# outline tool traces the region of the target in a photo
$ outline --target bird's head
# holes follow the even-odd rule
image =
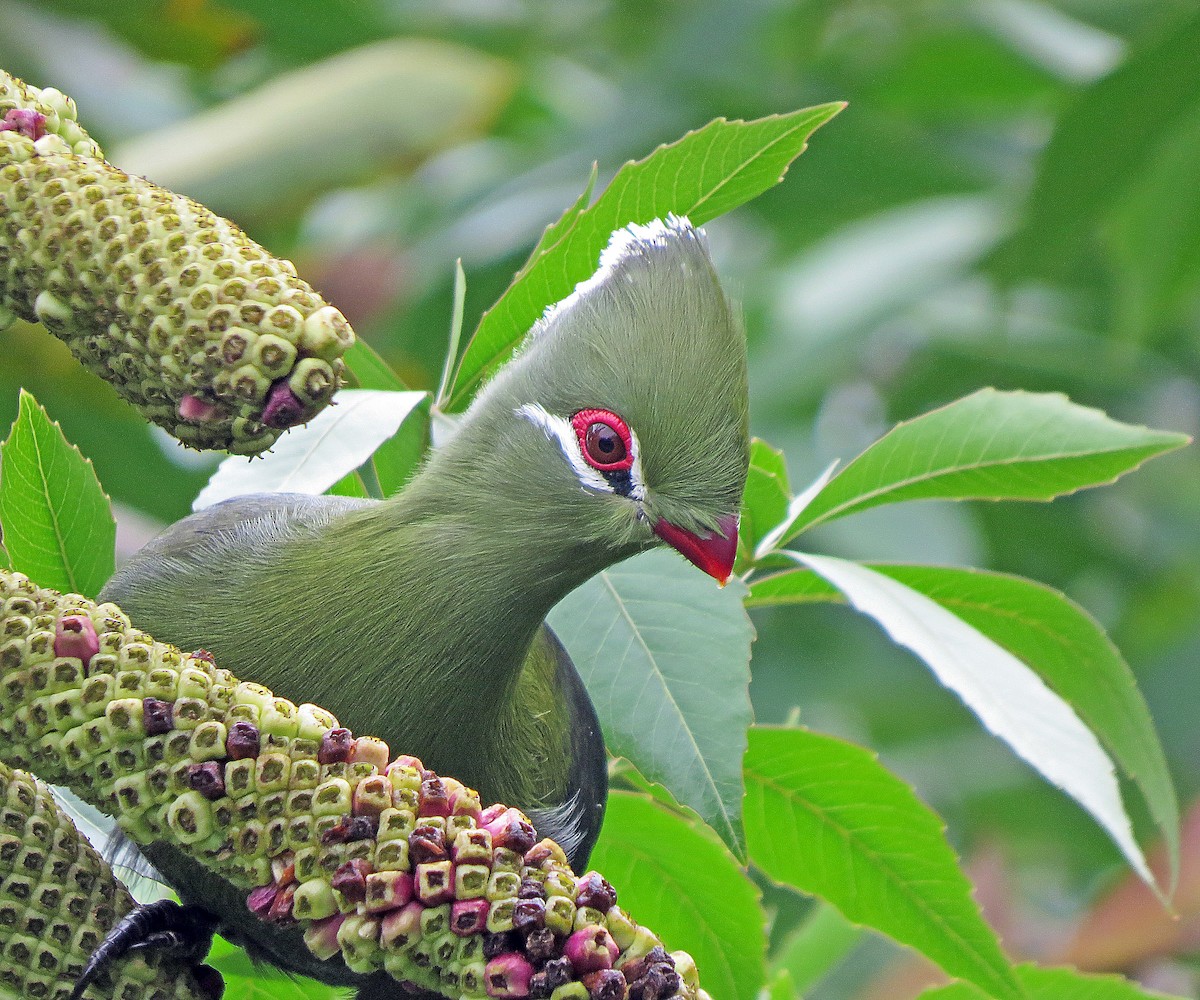
[[[596,273],[562,301],[550,307],[531,332],[517,356],[486,389],[477,404],[505,423],[513,444],[529,454],[523,474],[548,519],[557,515],[589,545],[605,546],[615,554],[627,554],[663,541],[722,583],[731,574],[737,540],[737,520],[748,467],[748,402],[745,341],[740,322],[718,281],[703,234],[684,219],[667,219],[614,232]]]

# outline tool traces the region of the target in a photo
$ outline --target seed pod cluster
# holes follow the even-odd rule
[[[16,125],[0,132],[0,310],[40,323],[67,343],[76,356],[144,414],[189,447],[255,455],[269,447],[285,428],[307,421],[328,403],[344,377],[343,354],[355,338],[347,320],[298,277],[291,262],[275,258],[235,226],[197,203],[111,166],[81,139],[70,146],[69,118],[58,115],[58,133],[41,131],[29,107],[12,109]],[[14,99],[33,90],[0,73],[0,91]]]
[[[65,1000],[88,959],[109,929],[134,906],[132,898],[116,879],[111,870],[60,809],[45,786],[28,774],[0,764],[0,997]],[[127,955],[108,967],[84,996],[98,1000],[211,1000],[213,983],[195,979],[191,972],[153,952]]]
[[[554,1000],[708,1000],[687,953],[667,954],[655,934],[622,912],[614,890],[596,871],[576,876],[557,843],[539,839],[527,816],[502,804],[484,807],[475,791],[425,768],[415,757],[393,756],[383,740],[355,736],[316,705],[295,705],[261,686],[240,681],[201,650],[187,655],[134,629],[118,607],[38,588],[20,574],[0,570],[0,756],[71,788],[117,819],[136,841],[170,841],[246,892],[246,905],[264,921],[301,925],[310,952],[364,974],[383,969],[408,986],[460,998],[550,998]]]
[[[53,88],[40,89],[0,71],[0,131],[17,131],[36,141],[48,135],[62,141],[46,143],[81,157],[101,159],[103,155],[99,146],[78,123],[76,105],[70,98]]]

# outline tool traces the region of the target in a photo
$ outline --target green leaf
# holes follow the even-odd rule
[[[797,562],[808,566],[840,590],[857,610],[875,619],[896,643],[914,652],[931,668],[941,683],[959,695],[985,726],[1051,782],[1071,795],[1102,825],[1141,878],[1152,887],[1156,885],[1133,835],[1110,758],[1071,707],[1015,656],[930,598],[888,577],[855,562],[810,554],[790,553]]]
[[[804,604],[822,602],[844,603],[845,599],[838,589],[808,568],[794,567],[754,578],[750,584],[746,604],[747,608]],[[882,571],[887,568],[872,564],[872,568]]]
[[[754,632],[742,604],[743,587],[736,581],[722,589],[672,552],[658,550],[639,555],[597,575],[558,604],[548,620],[568,650],[595,704],[610,752],[630,759],[646,778],[662,785],[712,827],[739,857],[744,856],[741,761],[752,716],[748,692],[750,647]]]
[[[1147,990],[1116,975],[1089,975],[1070,968],[1040,968],[1031,964],[1022,964],[1014,968],[1017,978],[1025,988],[1030,1000],[1185,1000],[1180,997],[1172,997],[1156,991]],[[964,982],[925,991],[917,1000],[988,1000],[987,994]]]
[[[787,969],[782,969],[773,974],[765,989],[766,993],[766,1000],[793,1000],[803,995],[796,986],[792,977]]]
[[[839,910],[825,903],[818,903],[800,925],[791,933],[771,960],[770,971],[774,974],[785,973],[794,990],[793,996],[802,995],[818,983],[850,953],[863,936],[862,930],[849,922]]]
[[[658,807],[650,798],[639,794],[615,791],[610,796],[602,832],[589,862],[615,886],[620,906],[661,937],[667,950],[685,950],[696,960],[702,987],[715,997],[752,1000],[764,981],[765,921],[754,885],[748,880],[723,844],[706,828]]]
[[[1181,118],[1200,108],[1200,74],[1181,71],[1181,67],[1191,66],[1200,47],[1200,15],[1184,19],[1128,57],[1114,72],[1089,89],[1062,115],[1044,153],[1023,216],[1025,221],[999,252],[996,264],[1005,275],[1018,276],[1033,273],[1061,274],[1064,262],[1075,260],[1092,246],[1089,238],[1097,221],[1105,217],[1124,192],[1142,184],[1147,162],[1164,138],[1171,135]]]
[[[587,183],[577,200],[554,222],[547,226],[541,238],[526,262],[514,277],[514,282],[524,276],[542,254],[551,249],[564,237],[569,234],[580,214],[586,210],[592,196],[598,176],[598,162],[593,162]]]
[[[87,0],[49,0],[39,6],[39,12],[58,14],[62,25],[70,24],[64,17],[83,17],[105,26],[107,34],[123,37],[152,59],[182,64],[190,68],[209,70],[224,64],[231,54],[250,42],[257,34],[255,22],[225,3],[219,8],[203,5],[166,16],[153,0],[132,0],[119,4],[91,7]],[[82,87],[94,82],[90,75],[79,81]],[[72,86],[73,93],[80,88]]]
[[[415,472],[429,446],[430,418],[430,401],[427,397],[408,413],[397,431],[373,452],[372,461],[382,494],[385,498],[399,492]],[[406,391],[407,387],[385,360],[360,337],[345,356],[346,363],[359,387],[365,389],[393,391]]]
[[[436,405],[442,407],[457,360],[464,319],[466,288],[466,280],[461,258],[457,258],[455,265],[453,295],[453,307],[447,348],[437,392],[434,397]]]
[[[1177,870],[1179,849],[1179,805],[1151,716],[1130,669],[1102,628],[1085,610],[1055,589],[1020,577],[971,569],[922,566],[872,564],[869,568],[927,596],[1026,664],[1078,713],[1144,795],[1150,814],[1167,844],[1172,872]],[[752,582],[747,607],[844,600],[835,586],[805,567],[771,574]]]
[[[770,877],[830,902],[852,922],[869,926],[926,955],[949,974],[972,982],[1000,1000],[1025,997],[971,894],[971,888],[945,838],[942,821],[917,798],[910,788],[882,767],[873,754],[857,746],[805,730],[752,728],[746,762],[746,830],[751,859]]]
[[[770,529],[782,521],[786,515],[791,495],[783,452],[755,437],[751,443],[750,463],[743,498],[739,527],[739,555],[748,558],[752,556],[758,544]]]
[[[322,493],[368,461],[379,446],[397,433],[413,412],[428,401],[428,393],[413,391],[402,392],[368,389],[344,389],[337,394],[337,406],[328,407],[302,428],[294,428],[277,442],[266,456],[253,462],[233,455],[223,461],[194,502],[193,509],[198,510],[235,496],[264,492]]]
[[[253,961],[245,950],[233,945],[220,936],[216,936],[206,962],[220,972],[226,983],[222,1000],[337,1000],[345,995],[342,987],[330,986],[312,979],[283,972],[261,961]]]
[[[358,388],[397,391],[404,391],[409,388],[382,357],[365,341],[359,336],[344,356],[344,361],[352,379]]]
[[[565,298],[578,282],[595,272],[600,253],[614,230],[631,223],[647,223],[670,213],[687,216],[697,226],[739,206],[781,181],[790,163],[805,149],[808,136],[842,110],[843,104],[830,104],[749,122],[718,119],[669,145],[661,146],[645,159],[625,164],[592,207],[580,209],[578,201],[543,237],[533,255],[495,305],[481,319],[459,365],[448,409],[463,409],[480,383],[509,357],[547,305]]]
[[[367,498],[368,494],[360,472],[356,470],[349,473],[325,491],[330,495],[358,498]]]
[[[1200,201],[1192,196],[1200,187],[1200,104],[1190,118],[1146,166],[1124,202],[1114,210],[1107,231],[1116,268],[1114,276],[1117,281],[1120,331],[1130,340],[1140,340],[1182,305],[1200,282]]]
[[[816,495],[793,524],[783,541],[821,522],[883,504],[916,499],[1010,499],[1043,500],[1112,481],[1152,457],[1186,445],[1187,436],[1113,421],[1100,411],[1074,404],[1061,394],[998,391],[989,387],[914,419],[900,423],[851,462]]]
[[[400,491],[412,478],[429,448],[431,420],[431,398],[425,394],[404,419],[398,430],[377,449],[372,456],[372,462],[376,471],[382,496],[389,497]]]
[[[1054,589],[1019,577],[967,569],[914,566],[879,567],[879,571],[932,599],[1023,661],[1078,713],[1144,795],[1151,815],[1167,843],[1174,872],[1179,862],[1179,806],[1163,752],[1148,709],[1130,669],[1102,628],[1085,610]]]
[[[58,424],[52,421],[30,393],[21,390],[17,417],[7,441],[0,445],[0,522],[12,568],[25,574],[39,585],[94,598],[114,570],[115,524],[109,504],[89,460],[67,442]]]

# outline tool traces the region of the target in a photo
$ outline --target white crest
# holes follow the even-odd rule
[[[606,247],[601,253],[597,270],[588,278],[578,283],[570,294],[561,300],[546,307],[542,317],[535,323],[531,331],[531,337],[535,337],[560,313],[568,310],[584,296],[607,281],[625,258],[647,249],[666,245],[679,234],[690,231],[703,234],[703,230],[695,229],[686,216],[667,215],[666,221],[655,219],[645,224],[632,223],[613,232]]]

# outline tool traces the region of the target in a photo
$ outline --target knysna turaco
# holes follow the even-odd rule
[[[737,517],[748,464],[746,360],[741,326],[717,279],[702,233],[680,218],[615,232],[594,276],[545,313],[517,354],[483,389],[454,434],[399,495],[381,502],[294,495],[258,495],[231,500],[182,520],[141,551],[107,585],[101,599],[118,603],[140,628],[182,649],[210,649],[220,664],[293,698],[322,705],[357,732],[368,733],[479,790],[484,802],[503,801],[526,811],[542,834],[558,841],[580,868],[597,836],[606,797],[605,751],[594,711],[571,661],[543,621],[556,602],[591,576],[620,560],[664,541],[719,581],[730,576],[736,548]],[[257,923],[214,877],[167,845],[146,852],[186,902],[206,906],[257,939],[273,962],[323,979],[328,965],[258,933]]]

